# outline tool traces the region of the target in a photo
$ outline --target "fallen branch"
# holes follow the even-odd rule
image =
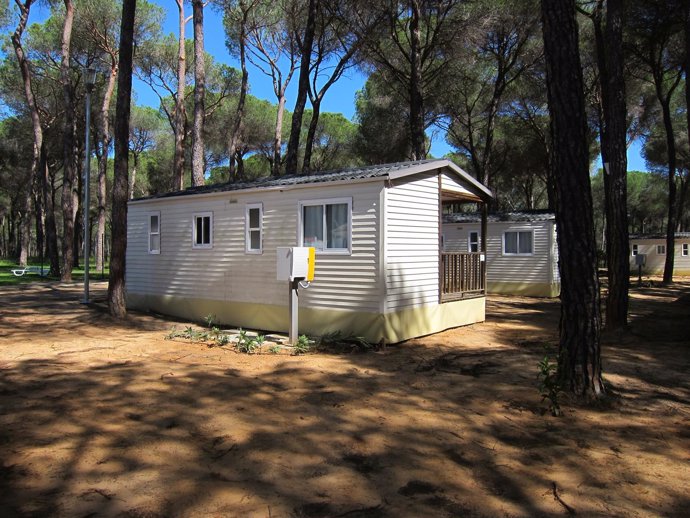
[[[557,485],[555,481],[552,481],[552,490],[554,498],[559,503],[565,508],[569,515],[573,516],[576,515],[576,511],[562,500],[562,499],[558,493]]]

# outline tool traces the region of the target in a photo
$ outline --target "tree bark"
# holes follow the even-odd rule
[[[185,28],[186,20],[184,12],[184,0],[176,0],[179,14],[178,66],[177,71],[177,88],[175,98],[174,122],[175,145],[174,150],[173,173],[173,190],[184,190],[185,140],[185,124],[186,114],[185,107],[186,69],[185,34]]]
[[[688,80],[688,74],[690,71],[690,2],[684,2],[684,19],[685,57],[684,67],[685,69],[685,87],[686,111],[688,141],[690,142],[690,107],[690,80]],[[685,187],[681,192],[681,198],[679,206],[683,207],[687,191],[687,182]]]
[[[275,132],[273,150],[273,162],[272,175],[276,177],[281,175],[281,159],[282,137],[282,128],[285,105],[286,101],[285,94],[285,89],[283,86],[278,99],[278,104],[276,117]]]
[[[248,72],[246,64],[246,51],[247,37],[246,28],[249,11],[246,7],[243,2],[239,2],[242,9],[242,19],[240,29],[239,40],[240,62],[242,74],[241,79],[241,83],[234,125],[228,148],[229,166],[229,176],[228,181],[231,182],[235,180],[236,166],[236,156],[244,130],[245,105],[248,88]]]
[[[57,229],[55,218],[55,204],[53,183],[53,179],[49,169],[47,157],[47,153],[44,142],[41,147],[39,167],[39,172],[42,188],[43,204],[45,208],[46,254],[49,260],[50,268],[49,275],[56,277],[60,275]]]
[[[74,15],[74,6],[72,0],[64,0],[65,14],[61,44],[61,56],[60,79],[63,90],[64,112],[63,149],[63,180],[61,205],[63,214],[62,261],[61,281],[66,282],[72,281],[72,271],[74,259],[73,251],[74,241],[74,225],[76,214],[76,166],[75,145],[74,94],[70,76],[70,56],[71,38]]]
[[[112,200],[112,239],[108,294],[109,311],[114,317],[122,318],[126,317],[125,283],[127,232],[128,168],[129,142],[129,130],[131,99],[133,55],[134,27],[136,0],[123,0],[119,53],[120,66],[118,81],[114,134],[115,142],[114,177]]]
[[[33,185],[34,179],[38,177],[43,138],[43,134],[38,110],[31,84],[31,73],[28,59],[24,51],[21,40],[28,20],[33,0],[26,0],[23,5],[18,3],[20,11],[20,18],[17,26],[12,36],[12,42],[22,76],[24,91],[31,116],[33,135],[32,158],[31,166],[23,183],[26,187],[26,191],[22,194],[20,211],[22,216],[20,235],[19,258],[18,262],[20,266],[26,266],[28,261],[28,250],[30,238],[31,213],[31,190],[29,186]]]
[[[117,79],[119,66],[117,55],[111,55],[111,66],[100,112],[99,127],[100,156],[98,158],[97,214],[96,253],[95,265],[97,270],[103,270],[104,258],[104,241],[106,221],[106,178],[108,158],[108,154],[110,143],[110,134],[109,113],[112,97]]]
[[[45,257],[45,207],[43,203],[42,188],[42,183],[40,177],[36,175],[32,178],[33,182],[32,187],[32,199],[35,208],[34,213],[36,233],[36,238],[37,252],[40,258],[42,268]]]
[[[286,172],[289,174],[298,173],[298,155],[303,115],[307,99],[309,87],[311,58],[315,32],[317,11],[319,2],[316,0],[309,0],[306,27],[300,50],[301,52],[300,72],[298,82],[298,93],[292,118],[292,122],[286,158]]]
[[[426,150],[424,114],[424,99],[421,88],[421,76],[419,51],[420,45],[420,30],[419,23],[421,14],[419,0],[411,0],[410,4],[411,8],[410,27],[410,49],[409,53],[410,71],[409,93],[410,101],[410,124],[411,136],[412,160],[421,160],[426,158]]]
[[[194,98],[194,115],[192,141],[192,186],[204,185],[205,181],[204,176],[205,165],[204,146],[205,102],[205,70],[204,49],[203,18],[204,0],[192,0],[193,12],[194,42],[195,75]]]
[[[606,15],[605,29],[602,31],[603,0],[600,0],[593,17],[602,105],[602,117],[600,135],[604,172],[606,227],[606,251],[609,289],[606,307],[606,328],[611,329],[625,327],[627,323],[630,269],[627,206],[627,135],[623,48],[623,33],[622,4],[621,0],[607,0],[606,5]]]
[[[558,228],[559,263],[562,287],[561,292],[560,347],[558,375],[562,388],[584,398],[597,398],[606,394],[602,379],[600,349],[600,330],[601,324],[599,286],[596,268],[596,249],[589,178],[589,163],[587,139],[587,127],[574,0],[541,0],[545,54],[548,100],[551,121],[553,172],[556,183],[556,221]]]
[[[139,164],[139,160],[140,152],[131,152],[133,163],[132,170],[131,168],[128,187],[128,197],[130,200],[134,198],[134,189],[135,189],[137,173]]]
[[[311,160],[313,149],[314,140],[318,126],[318,122],[320,114],[320,99],[312,99],[312,117],[309,126],[305,146],[302,171],[306,173],[311,172]]]
[[[666,252],[662,284],[667,285],[673,283],[673,275],[675,252],[676,208],[676,183],[675,179],[676,163],[677,162],[675,141],[670,106],[671,95],[670,94],[665,97],[661,94],[661,81],[657,85],[657,95],[662,107],[662,114],[666,137],[668,162],[668,203],[666,235]]]

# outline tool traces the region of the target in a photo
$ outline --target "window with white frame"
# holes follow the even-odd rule
[[[319,200],[300,202],[300,246],[314,247],[319,251],[333,253],[350,253],[351,245],[351,214],[352,198],[340,198],[339,199]]]
[[[246,247],[246,252],[251,253],[258,254],[262,253],[262,228],[263,210],[261,202],[254,204],[246,204],[245,221],[246,233],[245,237]]]
[[[194,214],[193,221],[193,230],[192,228],[193,236],[193,248],[198,249],[207,249],[212,248],[213,242],[213,238],[212,234],[213,230],[213,212],[206,212],[204,213],[200,213]]]
[[[506,231],[503,235],[503,255],[533,255],[533,233],[530,229],[529,231]]]
[[[682,243],[682,251],[681,253],[684,257],[689,255],[689,244],[687,243]]]
[[[631,249],[631,253],[633,257],[634,256],[638,255],[638,244],[633,244]]]
[[[666,246],[664,245],[657,245],[656,249],[657,255],[665,255],[666,253]]]
[[[479,252],[479,233],[476,231],[470,231],[468,237],[468,252]]]
[[[160,212],[149,213],[148,222],[149,222],[148,231],[148,254],[160,254],[160,246],[161,242],[160,229]]]

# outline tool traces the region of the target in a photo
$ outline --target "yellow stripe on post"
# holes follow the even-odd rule
[[[315,247],[309,247],[308,264],[308,269],[307,274],[306,281],[311,281],[314,279],[315,263]]]

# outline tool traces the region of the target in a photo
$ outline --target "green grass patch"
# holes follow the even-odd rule
[[[11,286],[27,284],[39,282],[55,281],[61,279],[58,277],[53,277],[46,275],[42,276],[37,273],[28,272],[21,276],[14,275],[11,271],[20,268],[14,260],[10,259],[0,259],[0,286]],[[110,269],[106,268],[101,276],[101,271],[96,271],[95,266],[92,262],[90,270],[90,280],[97,281],[103,279],[107,281]],[[74,282],[83,282],[84,268],[74,268],[72,274],[72,278]],[[41,265],[40,261],[30,260],[28,265],[40,269]],[[49,265],[45,263],[43,263],[44,272],[49,272]]]

